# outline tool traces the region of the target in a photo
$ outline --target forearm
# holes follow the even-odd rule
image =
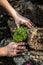
[[[0,58],[2,56],[6,56],[6,54],[5,47],[1,47],[0,50]]]
[[[11,17],[16,17],[17,12],[15,10],[10,4],[7,0],[0,0],[1,7],[2,6],[13,16]]]

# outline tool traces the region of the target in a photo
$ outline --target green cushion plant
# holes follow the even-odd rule
[[[28,36],[27,31],[27,27],[21,27],[17,29],[16,30],[13,35],[13,41],[16,42],[22,42],[26,40]]]

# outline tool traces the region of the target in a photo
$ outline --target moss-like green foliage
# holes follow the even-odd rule
[[[13,41],[16,42],[22,42],[26,40],[28,36],[27,31],[27,27],[21,27],[19,28],[14,32],[13,37]]]

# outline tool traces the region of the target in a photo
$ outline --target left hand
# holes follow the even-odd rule
[[[3,52],[4,52],[4,56],[12,57],[15,56],[19,56],[21,52],[22,53],[27,52],[28,51],[25,46],[25,43],[23,42],[18,43],[12,42],[10,42],[6,47],[5,45]]]
[[[22,16],[17,13],[16,18],[14,18],[15,20],[15,22],[18,28],[20,28],[18,27],[22,24],[24,24],[29,28],[30,28],[34,27],[33,23],[29,20],[31,19],[28,19]]]

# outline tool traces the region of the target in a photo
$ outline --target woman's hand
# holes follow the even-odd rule
[[[19,43],[12,42],[6,46],[5,47],[5,51],[4,49],[6,56],[12,57],[13,56],[18,56],[19,54],[19,53],[27,51],[26,50],[25,43],[21,43],[23,42]]]
[[[29,20],[31,19],[28,19],[22,16],[17,13],[16,12],[16,17],[15,18],[13,17],[18,28],[19,28],[20,25],[23,24],[27,26],[29,28],[34,27],[34,24]]]

